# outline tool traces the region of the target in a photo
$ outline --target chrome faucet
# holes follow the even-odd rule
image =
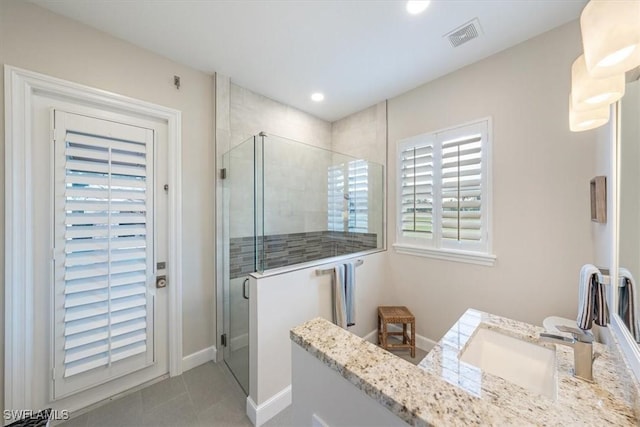
[[[592,370],[593,362],[593,352],[592,345],[594,338],[590,331],[560,325],[555,327],[560,331],[569,333],[573,336],[571,337],[547,333],[540,333],[540,341],[565,345],[572,347],[574,354],[574,376],[580,379],[593,382]]]

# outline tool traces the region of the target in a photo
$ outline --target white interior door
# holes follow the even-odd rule
[[[168,374],[168,314],[167,289],[156,289],[156,277],[166,274],[166,267],[157,265],[167,257],[166,175],[167,165],[166,146],[167,124],[71,104],[65,101],[40,98],[35,103],[34,133],[43,134],[46,110],[47,134],[53,135],[52,149],[41,151],[40,158],[49,157],[48,166],[34,172],[38,193],[36,223],[41,230],[49,229],[49,233],[39,233],[35,261],[45,258],[45,246],[51,248],[49,273],[44,269],[37,272],[37,290],[35,329],[48,338],[34,342],[36,358],[35,370],[41,386],[34,387],[34,402],[37,407],[51,406],[64,409],[77,409],[110,397],[143,383]],[[52,375],[46,375],[45,365],[50,367]]]

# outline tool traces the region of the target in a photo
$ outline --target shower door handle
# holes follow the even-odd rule
[[[247,300],[249,299],[249,297],[247,293],[247,285],[249,282],[249,278],[246,278],[243,283],[243,298]]]

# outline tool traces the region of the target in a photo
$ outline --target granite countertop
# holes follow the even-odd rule
[[[550,348],[556,347],[557,386],[557,400],[530,391],[458,360],[458,355],[478,328],[486,328],[536,344],[542,328],[475,310],[469,309],[451,328],[420,364],[416,366],[392,354],[321,318],[313,319],[291,330],[292,340],[410,425],[418,426],[457,425],[568,425],[573,424],[598,426],[609,425],[637,425],[634,408],[635,391],[638,385],[631,379],[633,375],[621,375],[616,364],[617,358],[603,345],[594,343],[594,351],[598,355],[593,364],[594,384],[572,377],[573,361],[572,348],[543,344]]]

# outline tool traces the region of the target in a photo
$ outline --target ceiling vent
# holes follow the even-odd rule
[[[452,47],[457,47],[477,37],[482,34],[482,30],[479,23],[477,17],[471,21],[452,31],[443,37],[447,37]]]

